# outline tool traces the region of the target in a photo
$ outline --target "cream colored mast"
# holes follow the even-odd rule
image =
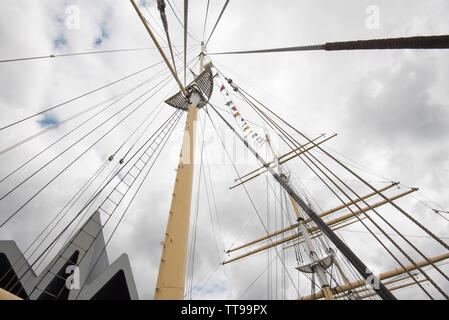
[[[192,190],[194,167],[195,135],[195,130],[198,108],[201,98],[200,94],[194,91],[189,94],[182,84],[177,75],[145,20],[134,0],[130,0],[133,6],[176,81],[185,97],[189,96],[190,104],[187,111],[187,118],[175,183],[164,240],[161,244],[163,245],[162,255],[154,298],[158,300],[179,300],[184,298],[184,294],[188,239]],[[204,68],[204,45],[202,42],[200,65],[200,74]]]
[[[199,97],[195,97],[193,92],[191,99],[192,104],[188,109],[187,119],[184,136],[176,178],[165,236],[165,240],[162,242],[163,248],[155,294],[155,299],[160,300],[180,300],[184,298],[184,294],[187,254],[192,188],[194,168],[195,136],[195,129],[197,117]],[[204,56],[204,45],[202,42],[202,49],[200,59],[200,74],[203,70]]]
[[[324,267],[322,266],[314,245],[312,241],[309,233],[306,227],[305,221],[301,214],[296,202],[289,194],[289,198],[292,205],[296,214],[298,223],[299,223],[299,228],[303,236],[305,244],[305,247],[309,256],[312,261],[311,265],[311,271],[317,274],[319,280],[321,285],[322,291],[324,295],[327,300],[334,300],[334,298],[328,282]],[[273,147],[267,133],[266,137],[268,144],[270,148],[274,158],[274,162],[276,167],[277,167],[278,173],[281,177],[287,178],[283,169],[279,162],[278,156]]]

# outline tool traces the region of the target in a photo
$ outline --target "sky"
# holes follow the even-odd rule
[[[447,185],[449,174],[449,52],[445,50],[420,50],[352,52],[297,52],[250,55],[212,55],[218,52],[318,44],[335,41],[445,34],[449,32],[449,4],[443,0],[326,1],[322,0],[231,1],[205,49],[219,71],[259,99],[309,137],[339,134],[325,143],[325,150],[337,156],[378,188],[391,181],[401,181],[401,190],[390,189],[391,196],[417,186],[420,191],[397,202],[440,237],[448,237],[449,223],[428,207],[448,210]],[[71,99],[161,61],[159,54],[129,2],[116,0],[85,1],[21,0],[3,0],[0,5],[3,16],[0,22],[1,60],[104,50],[148,48],[144,50],[0,63],[0,127]],[[151,111],[160,111],[149,131],[156,129],[172,112],[171,107],[159,103],[178,91],[173,80],[102,139],[104,134],[136,106],[131,102],[159,82],[170,78],[164,65],[160,64],[133,77],[4,130],[0,131],[0,149],[5,150],[34,135],[33,139],[8,151],[0,151],[0,179],[103,108],[107,109],[0,183],[1,198],[36,170],[64,150],[68,150],[0,201],[1,222],[15,211],[88,147],[100,140],[32,200],[0,230],[0,240],[15,240],[23,251],[127,137],[132,135],[118,154],[123,154],[145,127],[138,127]],[[288,224],[274,195],[279,195],[279,187],[265,174],[246,184],[252,203],[243,187],[228,190],[237,175],[204,111],[199,111],[195,175],[191,223],[198,222],[193,274],[193,299],[238,299],[296,298],[295,285],[302,295],[310,294],[310,283],[295,270],[297,263],[291,251],[286,256],[286,288],[282,294],[282,265],[278,258],[267,270],[267,263],[277,255],[273,250],[224,266],[219,265],[227,256],[223,251],[261,236]],[[124,253],[128,254],[140,299],[153,299],[165,229],[185,119],[183,117],[110,242],[107,251],[111,262]],[[207,40],[225,0],[211,0],[205,29],[206,1],[189,0],[189,16],[188,59],[193,72],[198,73],[199,40]],[[398,266],[358,223],[337,232],[376,274]],[[316,207],[324,211],[340,204],[296,158],[287,164],[295,182],[305,186]],[[388,207],[379,210],[430,257],[444,252],[444,248],[427,238]],[[258,164],[216,118],[212,117],[234,160],[240,175],[252,170]],[[142,10],[169,56],[155,1],[145,0]],[[183,51],[183,30],[167,3],[166,10],[170,35],[176,53]],[[263,134],[264,124],[247,105],[232,97],[238,108]],[[426,297],[418,290],[411,288],[397,291],[399,298],[421,299]],[[368,193],[349,175],[335,166],[334,171],[363,194]],[[87,198],[82,198],[55,229],[60,230]],[[218,90],[214,89],[211,101],[222,109],[227,108]],[[116,104],[106,108],[111,100],[150,79]],[[183,1],[171,0],[172,4],[182,20]],[[273,136],[273,142],[280,154],[289,149]],[[431,273],[448,292],[449,285],[435,273]],[[117,117],[111,117],[128,103],[129,108]],[[110,235],[115,224],[112,220],[105,232]],[[108,121],[97,130],[97,125],[110,117]],[[325,159],[322,153],[314,152],[315,156]],[[178,59],[176,65],[178,69],[184,64]],[[115,165],[109,162],[106,172]],[[415,260],[423,259],[414,253]],[[201,157],[206,165],[201,167]]]

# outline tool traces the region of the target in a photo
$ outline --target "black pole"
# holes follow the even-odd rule
[[[328,51],[345,50],[355,50],[398,49],[449,49],[449,35],[442,35],[440,36],[422,36],[402,38],[379,39],[339,42],[326,43],[324,46],[324,50]]]
[[[449,35],[440,35],[438,36],[422,36],[384,39],[362,40],[338,42],[333,42],[317,45],[301,46],[277,48],[253,50],[213,53],[209,53],[209,55],[236,54],[261,53],[289,52],[296,51],[328,51],[361,50],[374,50],[397,49],[449,49]]]

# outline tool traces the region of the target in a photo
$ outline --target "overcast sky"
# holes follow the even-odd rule
[[[401,190],[391,189],[390,196],[411,187],[420,187],[420,192],[397,202],[440,237],[449,237],[449,223],[417,200],[422,200],[433,208],[449,208],[447,181],[449,177],[449,53],[446,49],[360,52],[298,52],[251,55],[210,56],[218,69],[272,108],[309,137],[337,133],[325,146],[330,151],[349,164],[377,187],[383,187],[390,181],[401,181]],[[75,97],[156,63],[162,60],[128,0],[88,0],[2,0],[0,4],[0,60],[57,54],[115,49],[154,48],[147,50],[4,63],[0,63],[0,127]],[[207,53],[316,44],[334,41],[425,35],[449,34],[449,3],[443,0],[337,1],[323,0],[239,1],[231,0],[207,47]],[[223,250],[261,236],[266,233],[244,188],[229,189],[237,175],[222,149],[212,126],[206,121],[205,132],[198,131],[196,162],[199,163],[202,142],[204,137],[204,159],[208,188],[202,182],[198,198],[198,175],[200,165],[196,165],[192,212],[193,223],[198,199],[198,226],[194,273],[194,299],[282,298],[280,282],[275,296],[274,279],[264,269],[276,253],[272,251],[225,266],[219,265],[226,257]],[[168,144],[133,203],[108,247],[108,254],[111,262],[123,253],[128,253],[140,299],[153,299],[161,252],[160,242],[164,235],[185,119],[183,116]],[[152,110],[158,110],[159,103],[177,91],[172,81],[62,174],[0,230],[0,239],[13,239],[23,251],[85,182],[120,145]],[[66,123],[60,122],[86,109],[129,90],[167,67],[161,64],[127,80],[0,132],[0,150],[5,149],[55,124],[62,125],[8,152],[0,154],[0,173],[1,179],[28,159],[95,113],[98,108]],[[114,118],[49,165],[0,202],[1,222],[9,216],[76,157],[118,121]],[[68,137],[0,184],[0,192],[2,196],[56,155],[124,106],[166,77],[167,73],[149,82]],[[376,274],[399,266],[364,232],[363,226],[356,224],[339,233]],[[279,186],[264,175],[247,184],[248,191],[267,228],[272,231],[279,229],[281,224],[280,203],[275,203],[272,188],[279,194]],[[325,210],[340,204],[296,158],[288,163],[296,182],[306,186],[317,208]],[[197,73],[198,40],[202,40],[207,0],[189,1],[189,48],[196,46],[188,55],[192,70]],[[237,159],[236,167],[241,175],[258,165],[214,117],[220,133]],[[145,0],[146,8],[141,9],[156,32],[162,45],[166,43],[155,1]],[[286,267],[301,295],[310,295],[310,284],[303,276],[299,281],[293,252],[288,251]],[[166,9],[172,43],[182,53],[183,31],[167,3]],[[211,0],[204,36],[207,40],[225,0]],[[429,257],[443,253],[442,247],[424,237],[410,237]],[[404,225],[397,212],[387,209],[378,211],[388,216],[407,235],[423,236],[418,229]],[[234,99],[245,117],[261,126],[263,122],[235,97]],[[413,288],[397,291],[397,297],[418,299],[426,297]],[[154,131],[173,110],[165,104],[152,127]],[[287,275],[286,299],[297,298],[295,290]],[[221,108],[227,108],[216,88],[211,101]],[[183,0],[170,0],[173,6],[182,20]],[[269,272],[281,274],[282,264],[276,259]],[[202,129],[206,114],[200,110],[198,127]],[[75,205],[61,225],[77,213]],[[340,169],[341,176],[349,182],[354,178]],[[274,138],[280,153],[289,151]],[[449,290],[448,283],[441,280],[441,286]],[[183,62],[178,59],[175,63],[179,70]],[[110,234],[113,226],[107,226],[106,235]],[[246,290],[260,274],[259,280]],[[267,199],[267,187],[272,195]],[[79,20],[73,18],[79,12]],[[212,200],[212,188],[216,204]]]

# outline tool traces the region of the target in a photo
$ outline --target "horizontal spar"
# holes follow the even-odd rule
[[[278,231],[245,244],[235,248],[228,250],[227,253],[233,252],[246,247],[278,235],[296,228],[299,224],[296,223],[286,228],[282,229]],[[349,202],[342,205],[336,207],[323,212],[319,214],[320,217],[324,217],[330,214],[345,208],[353,204],[353,202]],[[366,199],[376,195],[376,192],[372,192],[358,199],[355,199],[354,202],[359,202]],[[379,192],[386,191],[399,183],[394,183],[379,190]],[[305,219],[305,223],[311,222],[311,219]]]
[[[340,294],[334,297],[337,298],[335,299],[342,298],[349,295],[350,293],[355,294],[359,294],[366,291],[370,290],[370,288],[366,286],[356,290],[353,290],[343,293]],[[384,282],[384,285],[387,285],[402,281],[410,278],[411,276],[408,274],[405,275],[395,279],[389,280]],[[412,274],[413,278],[414,277],[418,274]],[[348,282],[344,284],[349,284],[349,282]]]
[[[307,148],[301,151],[298,150],[302,148],[305,146],[310,143],[306,144],[279,157],[279,164],[283,164],[288,161],[306,152],[336,136],[338,134],[333,134],[333,135],[319,142],[314,145]],[[230,187],[230,190],[247,182],[267,172],[267,169],[263,171],[258,173],[251,177],[246,179],[235,185]],[[266,168],[263,166],[245,175],[246,176],[247,176],[260,170],[261,169]],[[283,158],[284,158],[289,155],[295,151],[295,155],[289,157],[289,158],[281,160]],[[240,180],[244,177],[240,177],[240,179],[236,179],[236,181]],[[273,162],[268,163],[271,165],[272,163]]]
[[[408,287],[409,287],[418,283],[422,283],[428,281],[427,279],[423,279],[416,282],[410,282],[392,287],[389,287],[389,290],[393,291]],[[368,294],[367,294],[359,296],[359,300],[374,296],[377,294],[375,293],[370,293]]]
[[[316,141],[325,135],[326,134],[323,134],[319,136],[311,141],[308,142],[298,148],[287,153],[279,157],[279,159],[280,159],[292,153],[293,152],[300,151],[300,149],[305,147],[311,143],[315,142]],[[246,174],[245,174],[234,180],[235,182],[240,181],[244,178],[251,175],[251,174],[255,173],[259,170],[265,168],[262,166],[258,168]],[[271,165],[273,164],[273,161],[272,161],[268,163]]]
[[[281,244],[298,238],[303,235],[299,232],[297,233],[266,245],[231,259],[222,263],[227,264],[234,261],[247,257],[254,254],[276,246]],[[384,200],[364,208],[360,210],[355,211],[334,219],[326,222],[326,225],[331,226],[339,222],[344,221],[348,219],[356,216],[360,214],[385,204],[389,201]],[[398,199],[411,193],[417,191],[417,189],[412,189],[405,192],[395,196],[389,199],[391,201]],[[321,230],[318,226],[312,226],[309,230],[310,233]]]
[[[398,268],[378,275],[378,280],[383,280],[397,276],[410,271],[416,270],[417,268],[415,265],[411,264],[403,268]],[[366,285],[366,280],[358,280],[346,285],[339,286],[331,290],[336,294],[341,293],[351,289],[355,289],[360,287]],[[444,260],[449,258],[449,253],[446,253],[429,259],[432,263],[436,263]],[[300,298],[299,300],[313,300],[323,298],[324,296],[322,292],[319,292],[314,295],[310,295],[305,297]],[[427,266],[430,264],[428,261],[424,260],[416,263],[419,268]]]

